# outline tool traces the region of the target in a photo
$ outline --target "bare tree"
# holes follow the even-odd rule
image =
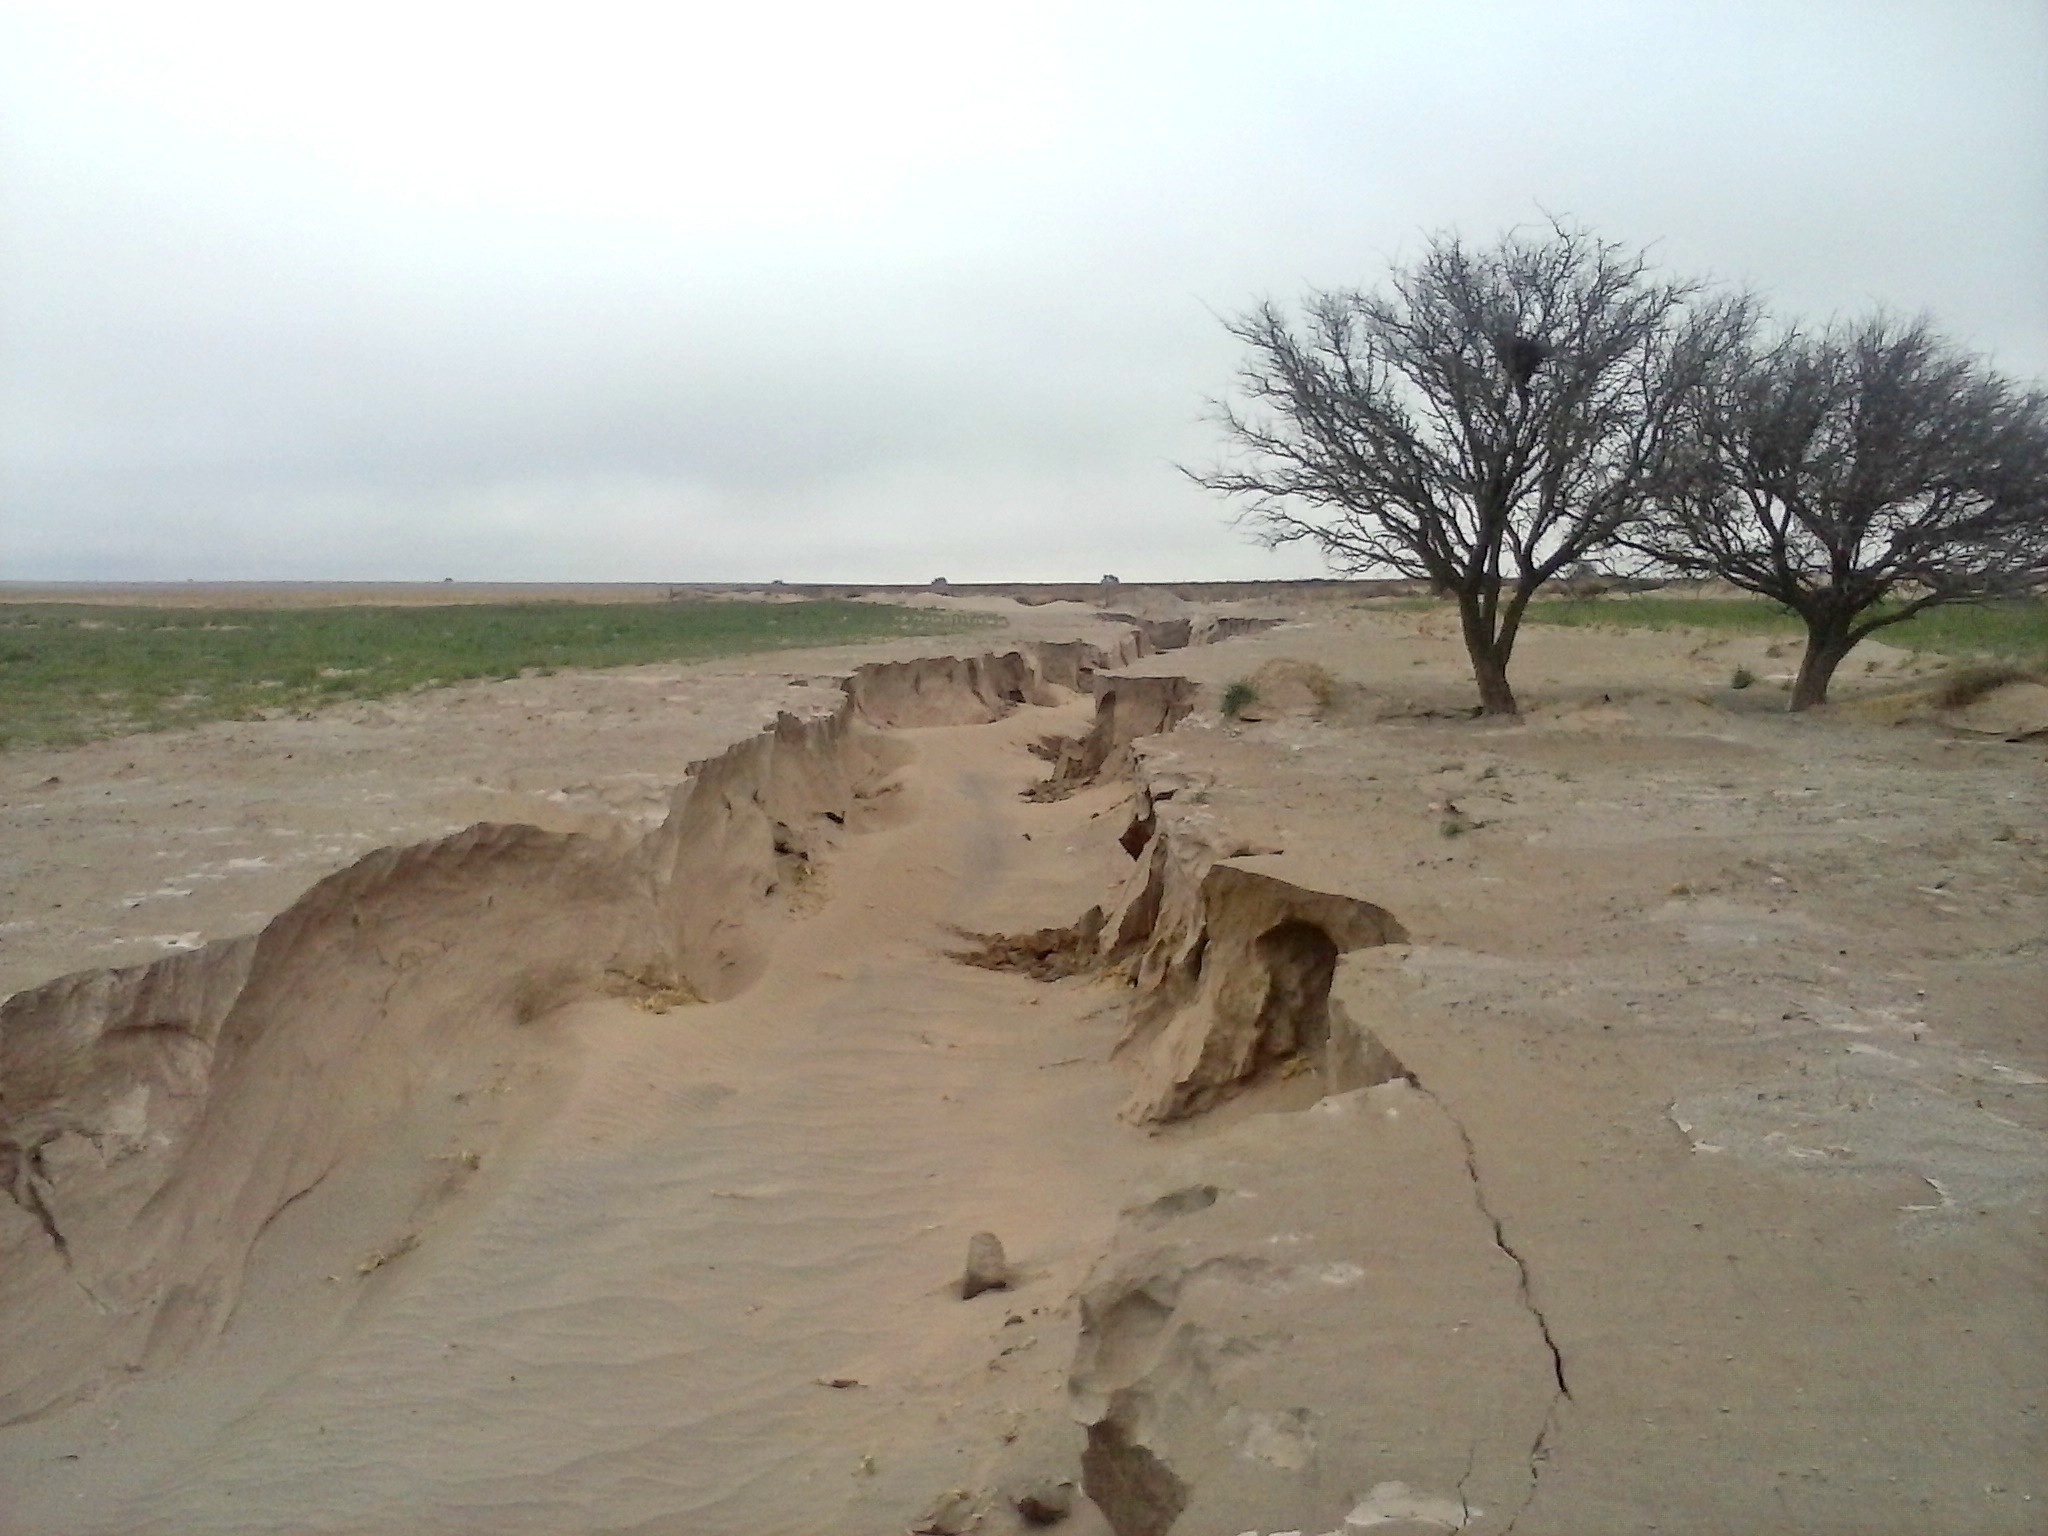
[[[1687,413],[1689,447],[1668,495],[1629,543],[1671,569],[1717,578],[1782,603],[1803,619],[1809,638],[1790,701],[1794,711],[1821,704],[1841,659],[1869,634],[1933,607],[2022,592],[2048,574],[2048,394],[2023,391],[1935,333],[1924,319],[1908,322],[1881,315],[1733,353],[1694,397]]]
[[[1516,714],[1507,666],[1527,604],[1544,583],[1613,541],[1641,512],[1649,489],[1663,477],[1679,406],[1749,323],[1746,298],[1704,298],[1700,285],[1656,277],[1644,255],[1555,223],[1537,235],[1511,234],[1481,250],[1439,235],[1416,264],[1392,270],[1389,292],[1310,291],[1300,327],[1270,301],[1225,324],[1249,350],[1236,397],[1214,407],[1230,448],[1225,462],[1190,476],[1209,488],[1250,501],[1244,520],[1263,543],[1313,542],[1334,568],[1349,574],[1390,571],[1423,580],[1455,598],[1484,712]]]

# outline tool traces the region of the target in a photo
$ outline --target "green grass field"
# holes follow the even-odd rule
[[[865,603],[824,601],[799,603],[528,604],[300,609],[175,609],[43,604],[0,605],[0,748],[68,744],[91,738],[191,725],[210,720],[258,718],[462,681],[514,677],[530,669],[598,668],[667,661],[699,661],[738,654],[960,632],[996,620]]]
[[[2048,666],[2048,602],[2035,600],[1940,607],[1878,632],[1873,640],[1900,648],[1957,657],[1996,657],[2027,666]],[[1528,622],[1562,625],[1664,629],[1684,628],[1795,637],[1805,633],[1801,620],[1781,606],[1758,599],[1697,599],[1627,597],[1592,599],[1542,599],[1530,605]]]

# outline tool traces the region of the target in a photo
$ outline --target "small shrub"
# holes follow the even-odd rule
[[[1261,672],[1272,669],[1287,681],[1295,682],[1307,689],[1317,708],[1325,711],[1335,707],[1339,693],[1339,685],[1336,678],[1322,666],[1312,663],[1283,661],[1269,664]]]
[[[1221,711],[1226,718],[1236,719],[1257,700],[1257,691],[1248,679],[1239,679],[1230,683],[1224,690],[1221,701]]]
[[[1750,668],[1738,666],[1733,672],[1730,682],[1730,687],[1735,690],[1742,690],[1753,686],[1757,680],[1756,674]]]
[[[1337,701],[1340,686],[1335,677],[1320,665],[1295,658],[1281,657],[1267,661],[1244,681],[1263,713],[1291,714],[1308,713],[1320,717],[1328,713]]]
[[[2029,680],[2033,675],[2027,669],[2009,664],[1995,663],[1963,667],[1942,678],[1933,696],[1934,707],[1943,710],[1956,710],[1965,708],[2008,683]]]

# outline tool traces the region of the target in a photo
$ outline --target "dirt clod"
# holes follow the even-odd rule
[[[1037,1528],[1058,1524],[1072,1513],[1074,1488],[1070,1481],[1043,1479],[1028,1485],[1013,1501],[1019,1515],[1028,1524]]]
[[[970,1239],[961,1290],[962,1299],[970,1300],[987,1291],[1008,1289],[1013,1282],[1014,1276],[1000,1241],[992,1232],[979,1232]]]

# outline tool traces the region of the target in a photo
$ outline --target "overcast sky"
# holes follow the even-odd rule
[[[1227,387],[1237,354],[1215,315],[1315,285],[1369,284],[1444,227],[1487,238],[1549,210],[1655,251],[1668,266],[1758,285],[1787,313],[1923,308],[2011,374],[2048,378],[2048,5],[2039,0],[1568,3],[1564,0],[1081,4],[698,4],[0,0],[0,579],[950,580],[1249,577],[1316,573],[1313,554],[1260,551],[1172,467],[1213,453],[1203,400]]]

